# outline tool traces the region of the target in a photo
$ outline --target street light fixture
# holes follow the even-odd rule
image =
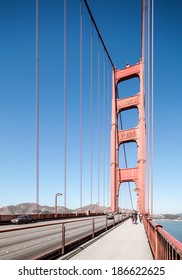
[[[62,195],[62,193],[58,193],[60,192],[56,193],[55,198],[55,214],[57,214],[57,197]]]

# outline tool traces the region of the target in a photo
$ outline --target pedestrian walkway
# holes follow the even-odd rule
[[[74,260],[152,260],[153,258],[143,224],[137,223],[139,224],[132,224],[130,219],[129,219],[104,235],[104,236],[98,239],[94,242],[90,242],[90,245],[81,247],[80,250],[77,250],[78,253],[72,255],[71,257],[68,255],[67,259]]]

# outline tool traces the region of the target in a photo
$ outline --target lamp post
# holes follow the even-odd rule
[[[62,193],[56,193],[55,198],[55,214],[57,214],[57,197],[62,195]]]

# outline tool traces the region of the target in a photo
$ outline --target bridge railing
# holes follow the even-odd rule
[[[19,240],[19,242],[33,241],[33,245],[36,238],[36,246],[23,246],[15,252],[16,256],[12,258],[11,250],[5,254],[8,260],[8,254],[11,255],[9,259],[24,259],[21,255],[25,256],[25,250],[29,249],[26,256],[27,259],[50,259],[61,256],[68,252],[71,252],[73,249],[82,250],[84,243],[92,239],[102,233],[124,221],[130,217],[127,215],[123,215],[119,214],[114,216],[113,220],[109,220],[107,215],[80,218],[76,219],[56,221],[27,225],[21,225],[14,227],[14,226],[0,229],[1,239],[4,239],[2,234],[6,234],[6,240],[8,244],[18,244],[18,241],[16,239],[12,239],[14,235],[7,233],[11,232],[22,231],[21,235],[23,235],[24,241]],[[48,231],[50,232],[48,241],[43,241],[44,247],[42,250],[42,233]],[[0,259],[3,259],[4,255],[0,253]]]
[[[144,216],[143,219],[144,224],[147,235],[149,242],[154,258],[154,259],[159,260],[182,260],[182,243],[176,239],[166,231],[163,229],[162,225],[157,224],[152,221],[153,220]]]
[[[0,225],[3,224],[10,223],[12,219],[14,219],[18,217],[19,216],[26,215],[24,216],[28,215],[35,219],[40,221],[49,220],[53,220],[57,219],[57,220],[61,219],[74,218],[82,217],[93,216],[97,216],[104,215],[104,213],[95,213],[86,212],[82,213],[57,213],[59,214],[51,213],[47,214],[41,213],[36,214],[34,213],[25,213],[15,214],[11,214],[3,215],[5,214],[0,215]]]

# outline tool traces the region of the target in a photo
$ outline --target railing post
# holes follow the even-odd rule
[[[92,226],[93,230],[92,234],[92,238],[94,238],[95,228],[95,221],[93,217],[93,219],[92,222],[93,220]]]
[[[108,225],[107,214],[106,215],[106,230],[107,232]]]
[[[64,255],[65,251],[65,225],[63,222],[62,227],[62,255]]]
[[[159,250],[163,249],[161,248],[159,248],[158,239],[158,227],[162,227],[161,228],[163,227],[160,225],[156,225],[155,232],[155,259],[158,260],[159,260]]]
[[[147,223],[147,227],[148,237],[150,241],[152,243],[152,241],[154,238],[155,237],[151,237],[154,235],[150,232],[152,231],[150,221],[152,221],[152,220],[150,217],[146,219]],[[153,249],[154,250],[155,250],[152,245],[151,243],[151,245],[151,246]],[[155,255],[155,252],[154,253]]]

